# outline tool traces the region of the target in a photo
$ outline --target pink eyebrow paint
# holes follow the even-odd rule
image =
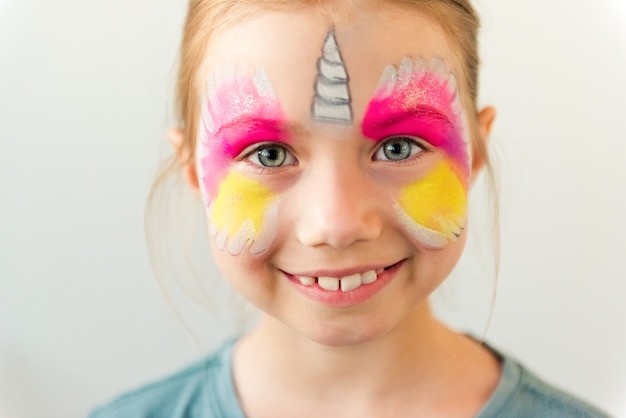
[[[393,107],[387,106],[383,103],[372,103],[366,118],[363,122],[363,132],[367,137],[377,140],[381,140],[398,135],[408,135],[423,139],[430,144],[443,150],[453,159],[458,162],[464,161],[467,157],[467,152],[465,144],[461,137],[461,133],[441,114],[428,108],[419,108],[394,112]]]
[[[284,139],[285,135],[285,131],[282,123],[277,120],[253,119],[244,119],[236,122],[227,124],[223,126],[215,133],[214,137],[222,142],[222,149],[225,155],[231,158],[235,158],[244,150],[252,144],[268,141],[280,141]]]
[[[390,66],[386,68],[373,98],[368,105],[362,124],[362,132],[366,137],[379,141],[394,136],[413,136],[418,137],[443,150],[452,159],[463,168],[464,174],[469,178],[469,144],[462,115],[459,95],[456,89],[456,81],[452,74],[446,74],[440,61],[434,60],[428,63],[421,59],[404,58],[398,67]]]
[[[283,112],[273,90],[267,74],[264,70],[257,70],[253,76],[246,74],[244,68],[228,66],[214,73],[207,83],[207,92],[202,104],[202,122],[200,126],[200,141],[197,155],[201,183],[208,205],[216,195],[219,185],[226,174],[230,163],[247,147],[256,143],[267,141],[286,141]]]

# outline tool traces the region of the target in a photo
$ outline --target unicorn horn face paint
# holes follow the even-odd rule
[[[441,248],[461,235],[466,225],[467,200],[470,172],[470,155],[471,147],[462,112],[462,108],[455,76],[446,69],[442,60],[404,57],[398,66],[389,66],[385,68],[377,89],[366,111],[362,125],[363,135],[375,140],[393,137],[409,137],[418,139],[433,147],[443,151],[443,157],[428,174],[406,185],[400,192],[394,207],[397,218],[416,240],[429,247]]]
[[[261,254],[268,249],[276,233],[278,212],[278,198],[268,187],[231,169],[232,163],[246,148],[269,139],[286,141],[286,136],[282,128],[283,120],[282,112],[265,70],[257,70],[250,77],[244,67],[223,66],[208,79],[206,97],[202,104],[202,122],[200,128],[200,140],[197,157],[201,189],[207,211],[211,234],[219,248],[235,256],[247,250],[252,254]]]
[[[315,93],[312,105],[312,117],[316,120],[327,123],[352,124],[352,114],[348,74],[335,37],[334,31],[329,31],[323,46],[323,55],[319,58],[317,67],[318,73],[315,82]]]

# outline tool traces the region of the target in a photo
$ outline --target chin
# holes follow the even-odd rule
[[[320,345],[330,347],[347,347],[366,344],[379,339],[387,334],[394,328],[394,324],[387,321],[382,322],[363,319],[335,318],[331,320],[313,321],[304,326],[301,324],[287,324],[291,329],[313,342]]]

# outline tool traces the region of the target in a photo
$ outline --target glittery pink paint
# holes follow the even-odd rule
[[[283,142],[285,134],[281,122],[275,120],[253,119],[246,119],[222,126],[214,136],[222,142],[222,152],[229,158],[235,158],[244,150],[252,144],[268,141],[277,142]]]
[[[467,141],[464,137],[464,125],[460,112],[455,112],[456,92],[449,87],[447,80],[434,73],[422,71],[402,75],[403,79],[394,78],[382,83],[366,110],[362,125],[362,131],[365,136],[379,142],[389,137],[402,135],[418,137],[441,149],[462,168],[466,179],[469,177],[469,158],[467,148]]]
[[[246,74],[227,77],[215,86],[210,86],[208,98],[203,104],[203,119],[199,157],[202,184],[204,188],[207,204],[214,198],[220,184],[227,173],[230,164],[245,148],[256,143],[268,141],[286,142],[287,138],[285,132],[283,115],[277,99],[273,93],[264,73],[257,72],[254,79]]]

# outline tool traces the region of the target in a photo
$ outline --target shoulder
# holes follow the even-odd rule
[[[170,376],[132,391],[121,396],[106,405],[98,408],[91,413],[90,418],[127,418],[131,417],[160,418],[206,418],[222,416],[223,403],[233,401],[229,397],[229,392],[224,389],[232,384],[230,370],[230,359],[234,341],[227,342],[210,356]]]
[[[480,414],[478,418],[503,417],[527,417],[534,416],[580,418],[603,418],[609,416],[585,402],[545,382],[512,358],[503,356],[503,369],[501,381],[491,399]]]

